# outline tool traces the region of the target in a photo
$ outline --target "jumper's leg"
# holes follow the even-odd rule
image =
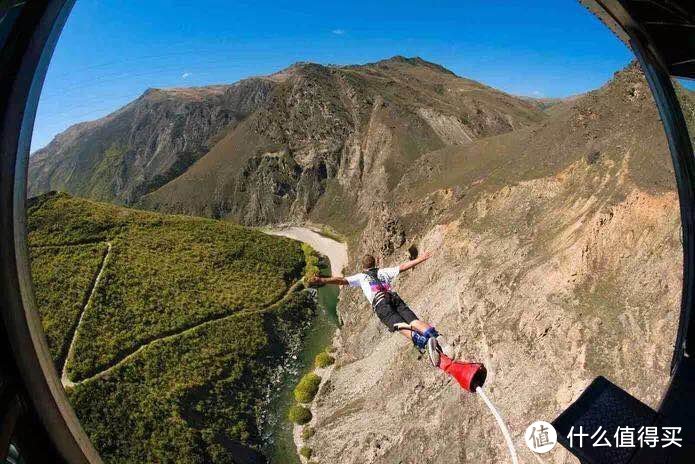
[[[394,324],[394,329],[410,340],[412,341],[413,337],[412,335],[414,331],[415,332],[417,333],[411,325],[406,323],[396,323],[398,324]]]
[[[425,322],[419,320],[415,320],[409,324],[403,323],[398,323],[394,325],[394,329],[397,330],[412,341],[413,343],[421,352],[426,351],[430,361],[433,366],[438,367],[440,362],[440,355],[442,351],[437,339],[438,334],[434,328]]]

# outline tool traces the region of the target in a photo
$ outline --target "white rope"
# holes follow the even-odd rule
[[[518,459],[515,447],[510,435],[509,431],[503,419],[495,407],[492,403],[487,397],[481,387],[477,387],[476,392],[483,400],[495,418],[500,429],[506,441],[509,451],[510,456],[513,464],[518,464]]]

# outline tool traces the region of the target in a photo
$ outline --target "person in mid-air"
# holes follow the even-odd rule
[[[376,314],[391,332],[398,331],[411,340],[420,351],[427,351],[431,363],[435,366],[439,366],[442,349],[438,340],[439,334],[433,326],[419,319],[415,314],[392,288],[391,283],[400,273],[413,268],[431,257],[431,253],[426,252],[419,257],[394,267],[377,269],[375,257],[369,254],[362,257],[361,262],[363,272],[350,276],[313,277],[308,283],[312,286],[320,286],[325,284],[346,285],[353,287],[360,287]]]

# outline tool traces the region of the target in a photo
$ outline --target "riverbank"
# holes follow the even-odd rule
[[[319,253],[329,258],[331,265],[331,273],[334,275],[340,275],[348,262],[348,258],[347,245],[308,228],[295,226],[289,226],[272,229],[261,229],[264,233],[291,238],[308,244]]]
[[[324,286],[317,290],[317,300],[319,312],[304,336],[302,344],[297,353],[291,356],[291,365],[287,368],[280,393],[270,410],[277,416],[276,422],[271,429],[273,441],[269,451],[270,464],[297,464],[308,461],[299,455],[299,450],[306,444],[300,433],[305,426],[297,426],[287,421],[287,413],[294,400],[293,391],[299,378],[303,375],[315,369],[314,362],[315,356],[333,344],[339,325],[339,318],[336,310],[339,292],[338,286]],[[306,243],[320,254],[328,258],[332,275],[341,274],[348,261],[347,246],[333,239],[308,228],[292,226],[261,230],[267,234],[286,237]],[[322,377],[322,386],[328,379],[333,369],[333,365],[314,371]],[[322,272],[328,272],[325,267]],[[311,410],[315,409],[312,403]]]

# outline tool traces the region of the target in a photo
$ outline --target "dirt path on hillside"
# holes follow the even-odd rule
[[[281,298],[270,304],[261,308],[250,310],[246,310],[218,316],[198,322],[192,326],[183,328],[176,332],[171,334],[164,335],[144,343],[133,351],[111,365],[107,368],[91,376],[75,382],[69,380],[66,375],[64,367],[63,371],[63,381],[68,383],[70,387],[101,378],[112,372],[117,368],[131,360],[138,354],[153,344],[162,342],[191,332],[204,326],[224,320],[239,315],[246,314],[246,315],[270,310],[273,307],[283,303],[296,291],[300,290],[304,285],[302,280],[300,279],[289,288]]]
[[[347,245],[322,235],[308,228],[293,226],[283,227],[275,229],[264,230],[266,234],[281,236],[300,241],[308,244],[318,252],[330,258],[331,268],[332,275],[342,275],[343,269],[347,265],[348,259]]]
[[[93,298],[94,294],[103,274],[103,272],[111,254],[112,246],[111,242],[106,241],[107,250],[103,258],[100,268],[92,285],[89,295],[81,312],[80,317],[73,333],[72,339],[69,346],[69,349],[64,361],[61,374],[61,382],[64,388],[72,387],[75,385],[69,378],[67,372],[67,366],[69,361],[74,357],[75,343],[78,331],[82,323],[87,310]]]
[[[132,359],[139,353],[151,345],[188,333],[200,327],[244,313],[246,314],[266,310],[285,301],[291,294],[304,285],[301,280],[294,283],[280,299],[260,309],[225,314],[198,322],[192,326],[183,328],[175,333],[165,335],[144,343],[128,354],[105,369],[89,377],[74,382],[68,377],[67,368],[68,362],[74,358],[75,342],[77,335],[87,309],[93,297],[111,253],[111,243],[107,242],[108,248],[98,274],[91,289],[89,297],[82,311],[71,342],[68,353],[64,362],[61,375],[61,382],[64,388],[72,388],[79,384],[104,377],[120,366]],[[283,236],[307,243],[320,253],[329,257],[331,264],[331,270],[334,275],[340,275],[347,262],[348,258],[346,245],[324,236],[309,229],[298,227],[286,227],[265,231],[269,235]]]

